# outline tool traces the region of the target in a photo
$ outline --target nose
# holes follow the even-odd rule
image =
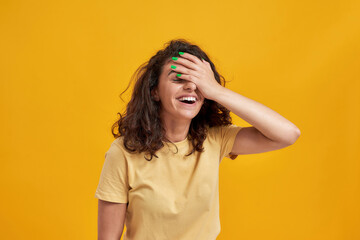
[[[196,84],[190,81],[186,81],[185,85],[184,83],[184,88],[187,89],[192,90],[196,90],[197,87]]]

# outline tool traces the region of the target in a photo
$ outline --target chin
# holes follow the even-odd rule
[[[197,116],[199,114],[197,113],[195,114],[187,114],[181,115],[183,119],[184,118],[191,120]]]
[[[183,115],[182,114],[180,118],[183,119],[191,120],[196,116]]]

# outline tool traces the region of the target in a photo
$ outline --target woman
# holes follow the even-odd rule
[[[266,152],[286,147],[294,143],[301,133],[295,125],[265,106],[226,88],[224,79],[216,70],[214,65],[207,55],[197,46],[183,39],[169,41],[165,49],[159,51],[143,66],[137,70],[136,81],[131,99],[126,108],[126,114],[113,125],[112,132],[116,138],[105,155],[105,159],[95,197],[99,199],[98,214],[98,239],[121,239],[125,221],[127,229],[124,235],[124,240],[164,239],[199,240],[214,240],[220,232],[218,178],[219,165],[223,157],[228,157],[233,160],[239,155]],[[230,110],[253,126],[242,127],[231,124]]]

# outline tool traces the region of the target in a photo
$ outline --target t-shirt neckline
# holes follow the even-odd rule
[[[174,144],[178,147],[185,145],[188,141],[188,137],[189,139],[188,135],[184,140],[177,142],[168,142],[162,141],[165,145],[165,143],[168,144]]]

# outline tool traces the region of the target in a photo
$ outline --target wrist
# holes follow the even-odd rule
[[[226,95],[226,90],[228,90],[224,87],[220,85],[217,86],[219,87],[214,88],[210,98],[208,99],[218,102],[219,99],[221,99],[221,97]]]

